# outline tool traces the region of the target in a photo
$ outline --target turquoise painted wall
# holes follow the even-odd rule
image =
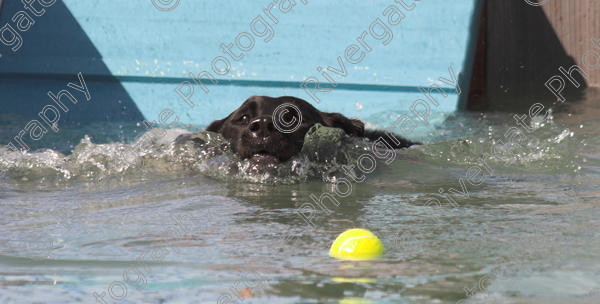
[[[153,6],[153,0],[63,0],[53,5],[23,37],[23,48],[15,52],[0,44],[0,79],[0,89],[20,88],[24,92],[15,92],[14,98],[29,106],[8,106],[7,111],[34,116],[46,100],[47,87],[40,87],[45,81],[57,90],[76,78],[80,71],[88,81],[94,105],[68,117],[70,121],[94,121],[98,115],[106,120],[156,118],[161,110],[169,108],[178,113],[182,122],[202,125],[228,114],[250,95],[294,95],[310,101],[322,110],[333,111],[368,120],[381,115],[408,112],[415,99],[425,99],[417,88],[437,83],[450,94],[445,98],[437,94],[440,105],[431,109],[435,112],[447,113],[456,110],[459,97],[451,86],[438,80],[441,76],[450,80],[449,66],[464,79],[468,79],[469,61],[467,54],[477,0],[448,1],[438,0],[404,1],[406,8],[399,1],[381,0],[364,1],[352,0],[319,1],[315,0],[298,1],[286,14],[276,7],[271,10],[277,24],[263,11],[272,2],[231,0],[215,1],[180,0],[174,10],[162,11]],[[387,26],[393,36],[386,45],[368,34],[364,41],[371,49],[360,63],[351,64],[344,57],[344,50],[353,43],[365,50],[356,39],[378,18]],[[317,77],[324,87],[328,81],[317,70],[318,66],[339,68],[337,56],[342,58],[348,75],[344,77],[328,72],[340,85],[328,93],[318,93],[320,104],[316,103],[299,85],[308,77]],[[211,91],[206,94],[198,85],[190,99],[196,105],[191,107],[174,91],[180,82],[190,81],[188,73],[197,74],[205,70],[211,72],[220,82],[206,87]],[[245,31],[255,39],[253,47],[245,52],[233,47],[234,53],[243,53],[244,57],[237,62],[221,50],[220,43],[234,43],[237,36]],[[272,28],[273,36],[268,42],[252,32],[251,22],[260,15]],[[216,56],[228,57],[232,69],[224,75],[217,75],[210,66]],[[405,15],[398,25],[392,26],[383,12],[393,5]],[[0,17],[2,25],[20,8],[18,3],[5,4]],[[109,87],[94,97],[94,91],[108,83],[115,86],[113,97]],[[463,96],[468,90],[466,81],[461,81]],[[375,34],[383,33],[384,27],[374,26]],[[255,29],[259,32],[264,28],[259,24]],[[249,43],[243,36],[240,43]],[[123,111],[124,102],[129,108]]]

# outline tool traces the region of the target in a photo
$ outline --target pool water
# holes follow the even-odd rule
[[[7,171],[0,185],[0,200],[2,204],[0,246],[0,303],[563,303],[600,303],[600,111],[584,101],[566,110],[530,120],[521,128],[509,113],[450,114],[440,126],[411,138],[426,144],[395,152],[393,161],[375,157],[359,157],[369,151],[369,144],[345,139],[327,156],[308,153],[266,173],[253,170],[252,165],[234,158],[216,136],[203,149],[175,147],[168,144],[182,130],[170,130],[131,153],[132,143],[119,139],[119,126],[106,125],[104,141],[86,137],[71,148],[72,139],[56,139],[53,148],[20,155],[1,150],[0,169]],[[387,251],[380,260],[352,262],[328,258],[328,250],[335,237],[346,229],[367,227],[381,238]],[[502,148],[507,131],[517,127],[525,137],[518,144]],[[389,126],[394,115],[382,115],[368,122],[374,126]],[[355,166],[351,175],[341,165]]]

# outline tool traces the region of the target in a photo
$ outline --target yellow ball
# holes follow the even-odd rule
[[[329,253],[330,256],[338,259],[347,260],[371,260],[380,257],[384,251],[384,246],[377,236],[368,230],[364,229],[349,229],[338,236],[331,246]]]

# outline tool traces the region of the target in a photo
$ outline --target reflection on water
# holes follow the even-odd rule
[[[109,303],[321,303],[571,303],[596,303],[600,282],[599,196],[600,168],[600,125],[598,109],[583,101],[564,113],[553,113],[550,121],[533,120],[526,141],[494,154],[492,149],[515,124],[511,114],[457,114],[447,118],[446,123],[421,139],[428,144],[398,152],[393,163],[380,162],[361,182],[334,168],[341,163],[300,162],[314,171],[284,171],[302,177],[278,182],[268,178],[250,182],[245,174],[225,174],[240,162],[215,150],[204,156],[151,143],[129,159],[121,157],[128,144],[117,142],[101,146],[86,138],[67,156],[51,150],[23,155],[2,154],[2,168],[10,167],[0,191],[2,205],[0,247],[0,298],[2,303],[94,303],[100,298]],[[337,261],[327,256],[330,244],[340,232],[361,226],[378,234],[387,250],[382,260],[359,262]],[[345,148],[348,162],[365,149],[358,143]],[[348,178],[351,188],[333,182],[340,178]],[[313,174],[324,169],[331,170],[327,175]],[[389,121],[374,121],[379,125],[389,125]],[[144,166],[134,165],[141,159]]]

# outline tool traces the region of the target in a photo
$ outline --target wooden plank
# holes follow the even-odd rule
[[[600,86],[600,73],[585,68],[582,57],[588,50],[594,50],[591,39],[600,39],[600,1],[592,0],[564,1],[549,0],[542,6],[532,6],[523,1],[488,1],[487,43],[486,54],[486,89],[487,105],[470,108],[476,110],[526,111],[535,101],[550,105],[556,102],[556,98],[544,85],[553,75],[559,75],[559,66],[567,69],[576,64],[583,68],[589,75],[584,86],[577,89],[567,81],[565,92],[568,102],[574,102],[581,98],[584,89],[588,86]]]
[[[600,39],[600,2],[592,0],[582,0],[578,1],[552,1],[543,7],[545,13],[550,23],[555,30],[558,37],[568,54],[573,57],[577,65],[584,67],[583,56],[587,51],[595,49],[600,53],[599,49],[593,48],[590,40],[593,38]],[[589,77],[587,81],[589,86],[600,87],[600,73],[589,73]]]

